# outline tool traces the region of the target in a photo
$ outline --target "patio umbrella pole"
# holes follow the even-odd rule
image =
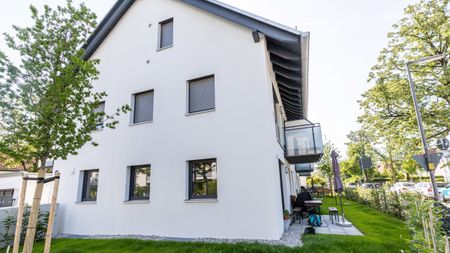
[[[340,203],[341,210],[341,214],[342,222],[340,222],[336,223],[337,226],[346,227],[352,227],[352,223],[349,222],[345,220],[344,209],[343,210],[342,197],[342,193],[339,193]]]

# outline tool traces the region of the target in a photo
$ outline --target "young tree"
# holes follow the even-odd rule
[[[339,153],[337,149],[332,142],[328,141],[325,144],[323,149],[324,153],[322,157],[318,163],[317,164],[320,173],[323,177],[327,178],[331,189],[333,186],[332,182],[333,176],[332,161],[331,154],[332,150],[334,150]]]
[[[33,201],[23,252],[30,253],[34,242],[37,219],[45,174],[45,162],[50,159],[64,159],[69,155],[76,155],[78,150],[87,143],[96,144],[90,135],[98,126],[99,120],[104,120],[106,127],[113,128],[119,123],[113,117],[130,110],[128,105],[120,107],[111,115],[107,115],[103,112],[96,112],[95,109],[106,96],[105,92],[94,92],[92,82],[97,79],[98,73],[96,66],[99,60],[85,59],[83,45],[96,26],[96,16],[84,5],[74,6],[71,0],[68,0],[66,6],[53,9],[46,5],[40,14],[35,7],[30,6],[33,23],[30,27],[14,27],[15,35],[5,34],[7,45],[21,55],[21,63],[16,66],[0,51],[0,154],[13,159],[18,163],[31,165],[30,169],[38,171],[38,178]]]

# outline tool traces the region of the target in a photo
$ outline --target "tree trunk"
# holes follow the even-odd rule
[[[22,231],[23,215],[25,206],[25,201],[27,185],[27,179],[25,178],[29,177],[25,173],[23,176],[20,195],[19,200],[19,204],[17,214],[16,224],[14,241],[13,248],[13,253],[19,253],[20,241],[20,239]]]
[[[23,251],[23,253],[32,253],[33,246],[35,238],[37,221],[38,221],[38,216],[40,208],[40,204],[44,185],[45,172],[45,164],[46,158],[41,159],[41,164],[40,168],[38,172],[38,178],[36,185],[35,191],[29,218]]]
[[[46,236],[45,242],[44,253],[50,253],[51,244],[53,232],[54,219],[56,210],[57,200],[59,185],[60,178],[60,174],[58,171],[55,175],[55,179],[53,184],[53,188],[51,204],[49,214]]]

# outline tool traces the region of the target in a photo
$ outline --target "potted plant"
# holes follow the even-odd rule
[[[285,221],[289,219],[290,215],[290,214],[288,210],[284,210],[283,213],[283,218]]]

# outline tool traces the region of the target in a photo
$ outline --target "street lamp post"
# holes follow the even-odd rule
[[[410,69],[410,65],[415,64],[421,64],[441,59],[445,57],[445,55],[439,55],[425,58],[414,61],[407,62],[406,65],[407,73],[414,105],[417,118],[418,125],[421,136],[422,144],[424,148],[425,154],[425,162],[426,170],[429,171],[432,185],[434,194],[434,199],[437,200],[439,198],[437,186],[436,184],[434,170],[430,170],[429,166],[430,156],[426,139],[424,128],[423,126],[421,113],[418,105],[417,100],[414,83],[412,77]]]

